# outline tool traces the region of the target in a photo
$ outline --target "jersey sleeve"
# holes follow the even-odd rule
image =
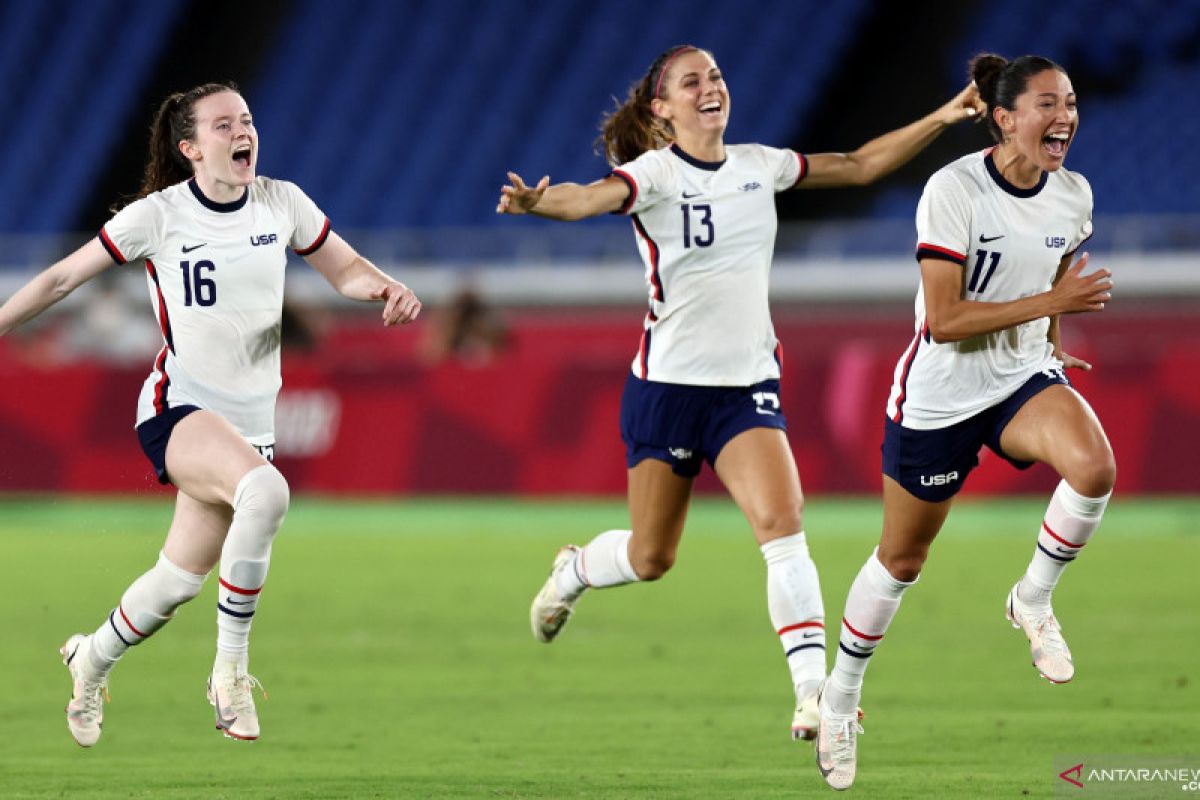
[[[1093,225],[1092,218],[1093,200],[1090,186],[1082,176],[1078,176],[1083,185],[1084,193],[1086,197],[1086,206],[1082,209],[1083,215],[1083,221],[1072,237],[1066,251],[1067,256],[1073,255],[1093,234]]]
[[[916,253],[916,259],[930,258],[949,261],[961,265],[965,265],[970,247],[970,204],[962,185],[953,175],[943,171],[934,174],[927,183],[917,208],[916,221],[918,241]]]
[[[615,214],[630,214],[637,213],[663,200],[673,196],[675,188],[675,175],[670,163],[664,156],[665,150],[645,152],[637,158],[613,170],[610,174],[623,180],[629,188],[629,195],[623,206]]]
[[[156,204],[146,198],[142,198],[125,207],[101,227],[98,237],[102,245],[118,265],[150,257],[155,251],[155,247],[160,238],[161,216]]]
[[[765,161],[768,169],[773,178],[774,189],[776,193],[788,190],[795,187],[806,177],[808,165],[806,156],[793,150],[759,146],[761,155]]]
[[[286,181],[279,181],[287,201],[287,205],[293,225],[293,231],[289,244],[300,256],[307,256],[317,251],[325,242],[330,231],[330,222],[328,218],[312,200],[296,184]]]

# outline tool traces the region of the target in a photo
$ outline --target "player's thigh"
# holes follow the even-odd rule
[[[166,461],[167,473],[178,489],[200,502],[232,504],[236,489],[243,476],[251,470],[268,463],[266,459],[238,433],[229,422],[218,414],[201,410],[186,416],[175,425],[166,449]]]
[[[929,548],[944,524],[954,498],[934,502],[917,498],[890,476],[883,475],[883,528],[878,553],[879,560],[897,580],[912,581],[918,576],[927,557]]]
[[[1023,404],[1001,432],[999,443],[1005,454],[1014,459],[1048,463],[1077,491],[1088,496],[1099,496],[1111,491],[1116,468],[1110,444],[1099,420],[1087,402],[1072,388],[1066,385],[1053,385],[1036,394]]]
[[[803,497],[797,468],[785,432],[779,428],[755,427],[737,434],[723,447],[714,462],[714,470],[750,523],[759,544],[799,532],[802,528]]]
[[[214,503],[201,502],[180,490],[177,494],[175,513],[162,551],[172,563],[194,574],[207,574],[218,561],[232,518],[232,507],[222,502]]]
[[[662,573],[673,564],[686,519],[694,478],[677,474],[667,462],[647,457],[628,470],[628,497],[632,534],[629,549],[631,561],[639,574],[645,577],[645,567],[650,567],[649,571]]]

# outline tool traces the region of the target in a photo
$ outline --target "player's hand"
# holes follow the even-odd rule
[[[1093,368],[1090,363],[1060,350],[1053,355],[1063,363],[1064,369],[1070,369],[1075,368],[1084,371],[1089,371]]]
[[[955,124],[964,120],[980,120],[986,113],[986,104],[979,95],[979,90],[973,80],[967,86],[939,110],[939,114],[943,122],[949,125]]]
[[[385,305],[382,315],[385,326],[410,323],[416,319],[420,312],[422,304],[410,288],[401,283],[393,281],[372,292],[370,296],[373,300],[382,300]]]
[[[531,188],[527,186],[519,175],[514,172],[508,172],[507,176],[512,184],[501,186],[501,194],[495,213],[517,215],[529,213],[539,202],[549,185],[549,176],[543,176],[536,186]]]
[[[1111,279],[1111,272],[1105,269],[1099,269],[1086,275],[1082,274],[1089,261],[1089,254],[1085,252],[1078,261],[1066,270],[1050,292],[1056,301],[1057,313],[1077,313],[1103,310],[1106,303],[1110,300],[1113,283]]]

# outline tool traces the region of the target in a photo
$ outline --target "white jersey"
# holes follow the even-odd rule
[[[918,259],[939,258],[962,266],[964,299],[1001,303],[1049,291],[1062,257],[1073,252],[1091,235],[1092,192],[1085,178],[1065,169],[1044,173],[1038,186],[1021,190],[1002,177],[988,150],[963,157],[938,170],[929,180],[917,208]],[[917,290],[915,336],[897,365],[886,411],[890,419],[910,429],[935,429],[954,425],[1006,399],[1037,371],[1063,368],[1048,338],[1049,318],[1036,319],[1007,329],[948,343],[932,342],[927,321],[922,287]]]
[[[778,223],[773,194],[795,186],[806,174],[807,160],[799,153],[752,144],[726,146],[726,161],[713,163],[696,160],[676,146],[647,152],[612,172],[629,184],[630,196],[621,212],[631,214],[648,287],[650,308],[632,370],[641,378],[660,382],[713,386],[747,386],[779,376],[778,347],[768,308],[768,281]]]
[[[218,204],[203,195],[193,179],[152,194],[124,208],[100,229],[100,240],[118,264],[144,259],[152,304],[165,341],[140,394],[137,411],[137,425],[178,405],[192,405],[221,414],[253,445],[273,445],[275,400],[280,387],[280,330],[287,246],[306,256],[325,243],[330,221],[294,183],[257,177],[239,201]]]

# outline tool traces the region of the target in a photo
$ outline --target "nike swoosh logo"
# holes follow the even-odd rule
[[[186,254],[205,246],[208,243],[203,243],[190,247],[186,245],[182,246],[182,252]]]
[[[807,632],[802,635],[802,639],[807,639],[822,635],[817,632]]]
[[[695,193],[689,193],[685,191],[681,194],[684,199],[688,199],[700,196],[702,193],[699,192]]]
[[[764,415],[769,415],[773,416],[776,415],[774,411],[761,409],[762,408],[755,408],[757,414]]]
[[[69,666],[73,660],[77,653],[79,648],[79,644],[76,647],[67,658],[66,663]]]
[[[1001,235],[990,237],[986,237],[981,234],[980,233],[979,240],[980,243],[986,243],[997,240],[1002,238],[1006,235]]]
[[[219,700],[219,696],[214,690],[215,709],[218,727],[227,730],[239,719],[236,715],[230,716],[225,715],[231,713],[232,709],[228,708],[222,708]]]
[[[248,601],[236,601],[231,597],[227,597],[226,602],[229,605],[235,605],[240,606],[249,605],[256,602],[252,600]]]
[[[1062,553],[1067,554],[1071,554],[1075,552],[1073,549],[1065,549],[1060,546],[1056,546],[1056,551]]]

